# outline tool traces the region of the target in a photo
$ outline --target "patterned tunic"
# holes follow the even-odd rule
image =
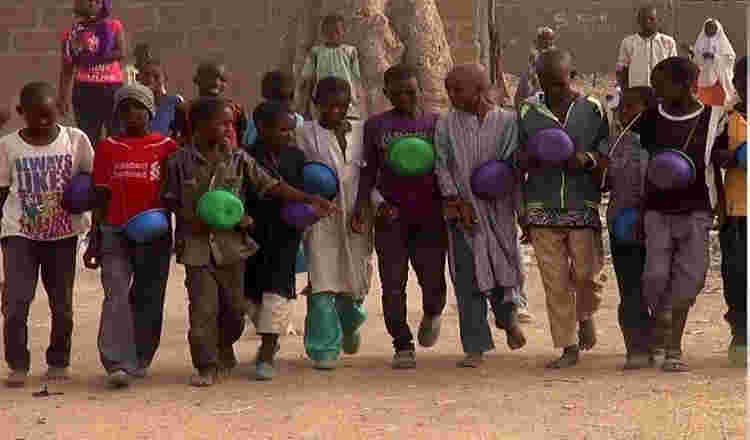
[[[514,113],[496,109],[487,114],[483,122],[475,115],[453,110],[438,121],[435,140],[438,157],[436,171],[442,194],[445,198],[458,197],[471,203],[479,222],[471,233],[466,234],[474,259],[476,286],[481,292],[487,292],[497,287],[513,287],[521,285],[522,277],[516,223],[516,215],[519,198],[519,187],[506,197],[491,201],[479,200],[471,191],[470,180],[473,170],[489,160],[498,159],[504,160],[510,157],[518,147],[517,126]],[[455,279],[455,244],[452,235],[449,257],[450,267]]]

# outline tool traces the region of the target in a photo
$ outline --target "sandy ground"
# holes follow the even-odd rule
[[[617,292],[610,266],[607,270],[605,301],[598,319],[599,345],[575,368],[565,371],[546,371],[542,365],[557,354],[551,347],[538,271],[529,258],[529,295],[536,322],[525,327],[529,343],[524,349],[510,353],[501,332],[496,332],[497,349],[481,369],[457,369],[454,364],[461,354],[455,306],[446,307],[442,338],[434,349],[418,351],[418,370],[397,372],[390,368],[391,344],[384,327],[377,290],[368,299],[369,319],[365,326],[361,354],[345,357],[335,372],[313,372],[304,356],[301,336],[285,336],[280,356],[280,374],[271,384],[249,381],[250,363],[259,341],[250,329],[236,348],[243,364],[230,379],[208,390],[186,386],[191,370],[186,339],[186,299],[183,268],[174,265],[170,281],[163,341],[150,377],[121,392],[106,390],[95,346],[102,295],[97,272],[80,271],[76,291],[76,321],[73,358],[74,378],[69,384],[51,384],[48,390],[65,394],[46,398],[31,397],[42,387],[43,356],[49,328],[45,294],[41,289],[33,306],[30,327],[33,368],[31,385],[21,390],[0,390],[0,439],[209,439],[224,438],[253,439],[351,439],[460,438],[503,439],[737,439],[745,437],[745,371],[729,368],[725,353],[728,339],[718,273],[711,272],[708,285],[690,319],[685,345],[693,373],[667,376],[655,370],[622,372],[623,345],[616,321]],[[410,320],[415,328],[421,317],[419,288],[410,280]],[[298,301],[294,318],[297,329],[302,327],[305,303]]]

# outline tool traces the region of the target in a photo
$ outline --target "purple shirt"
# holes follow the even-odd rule
[[[394,139],[410,136],[419,136],[433,142],[435,127],[438,118],[438,114],[425,114],[417,119],[404,118],[392,110],[369,118],[364,127],[364,146],[366,166],[361,170],[358,201],[367,201],[373,187],[377,188],[385,201],[398,209],[399,217],[406,222],[421,223],[441,218],[441,200],[436,177],[433,172],[425,176],[405,177],[396,175],[386,163],[387,148]]]

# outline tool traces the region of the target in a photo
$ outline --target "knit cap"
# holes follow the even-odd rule
[[[156,112],[155,100],[152,90],[147,87],[140,84],[135,84],[131,85],[126,85],[118,89],[115,95],[113,112],[116,113],[119,106],[123,101],[130,99],[142,104],[148,111],[151,119],[153,119]]]

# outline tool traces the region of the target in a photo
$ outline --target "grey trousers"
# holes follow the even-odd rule
[[[136,369],[148,367],[151,363],[159,345],[163,320],[163,309],[171,255],[171,233],[164,238],[148,244],[138,245],[128,241],[122,232],[117,228],[102,226],[102,260],[101,279],[105,294],[102,309],[98,342],[101,361],[108,373],[119,369],[130,373]]]
[[[77,245],[77,237],[53,241],[37,241],[19,237],[8,237],[2,240],[4,259],[5,288],[2,293],[3,334],[4,338],[5,358],[11,370],[28,371],[30,367],[30,354],[28,350],[28,329],[27,322],[30,306],[34,298],[40,273],[43,285],[47,293],[51,315],[51,331],[49,347],[46,352],[46,361],[49,366],[63,368],[69,366],[73,325],[73,308],[72,303]]]

